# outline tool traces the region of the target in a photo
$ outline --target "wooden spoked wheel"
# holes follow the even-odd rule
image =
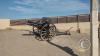
[[[51,24],[50,27],[49,31],[50,33],[49,32],[50,37],[52,37],[56,36],[56,29],[55,25]]]
[[[46,30],[41,30],[35,29],[35,31],[39,34],[37,35],[36,36],[35,38],[40,41],[45,41],[50,40],[48,41],[52,40],[53,37],[56,36],[56,29],[55,25],[51,24],[50,23],[50,27],[49,30],[44,29]]]

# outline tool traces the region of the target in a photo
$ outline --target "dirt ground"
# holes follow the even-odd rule
[[[90,40],[90,38],[89,34],[84,34],[86,33],[80,34],[76,32],[71,32],[71,35],[58,35],[54,37],[52,41],[49,42],[45,41],[39,41],[35,39],[33,35],[29,35],[29,32],[27,31],[11,30],[1,30],[0,33],[0,56],[91,56],[90,53],[90,48],[82,48],[80,42],[81,40],[86,39]]]

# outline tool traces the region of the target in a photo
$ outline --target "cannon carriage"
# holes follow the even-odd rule
[[[36,22],[28,21],[28,25],[29,25],[33,27],[33,30],[32,34],[35,35],[35,38],[40,41],[43,41],[52,40],[53,37],[56,36],[56,28],[54,24],[50,22],[51,21],[45,18],[42,19]]]

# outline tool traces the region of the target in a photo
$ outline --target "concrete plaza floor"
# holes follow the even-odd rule
[[[75,32],[71,32],[71,35],[57,35],[57,36],[53,38],[53,40],[49,42],[45,41],[39,41],[35,39],[33,35],[28,35],[28,32],[27,31],[11,30],[1,30],[0,33],[0,56],[90,56],[91,52],[90,53],[90,48],[84,49],[86,48],[82,48],[80,42],[82,39],[86,39],[90,40],[90,38],[89,34],[85,34],[84,32],[84,34],[80,34]]]

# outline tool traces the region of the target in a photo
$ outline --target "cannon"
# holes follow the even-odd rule
[[[35,35],[35,38],[40,41],[45,41],[50,40],[48,41],[52,40],[53,37],[56,36],[56,28],[54,24],[49,22],[47,19],[44,18],[36,22],[33,22],[28,20],[27,24],[28,22],[28,26],[29,25],[33,27],[33,29],[32,34]]]

